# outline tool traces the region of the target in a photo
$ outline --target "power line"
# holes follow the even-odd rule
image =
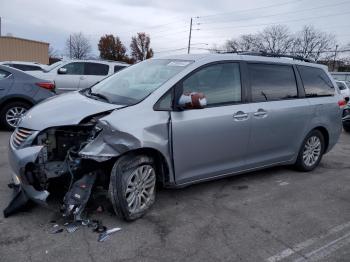
[[[257,18],[253,18],[253,21],[254,20],[258,19],[271,17],[276,16],[292,14],[299,13],[303,12],[308,11],[326,8],[329,7],[333,7],[345,4],[350,4],[350,1],[342,1],[344,2],[336,3],[334,5],[334,3],[321,6],[304,9],[295,11],[279,13],[278,14],[274,14],[258,16]],[[252,18],[248,17],[246,18],[244,18],[234,19],[230,21],[225,21],[221,22],[221,21],[208,22],[200,23],[202,25],[218,23],[229,23],[233,21],[237,22],[238,21],[251,20]]]
[[[322,18],[336,16],[348,14],[350,13],[350,11],[345,12],[339,13],[326,15],[320,16],[310,17],[306,18],[302,18],[290,20],[280,21],[272,23],[263,23],[247,25],[237,26],[230,26],[220,27],[210,28],[209,30],[204,28],[205,29],[201,28],[201,31],[213,31],[226,29],[231,28],[246,28],[259,26],[259,27],[263,26],[274,25],[289,23],[302,21],[307,20],[317,19]]]
[[[282,6],[297,2],[304,1],[302,0],[295,0],[293,1],[289,1],[287,2],[270,5],[259,7],[247,9],[243,9],[229,12],[213,14],[212,15],[198,16],[198,18],[205,18],[219,16],[231,14],[235,14],[243,12],[247,12],[252,11],[266,9],[274,7]]]

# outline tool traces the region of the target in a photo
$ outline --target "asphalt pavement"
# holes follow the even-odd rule
[[[81,227],[73,233],[50,234],[51,220],[57,219],[57,208],[59,199],[52,199],[49,208],[37,206],[8,218],[0,217],[0,261],[76,261],[94,261],[98,262],[109,261],[267,261],[350,261],[350,134],[343,133],[340,140],[334,149],[324,157],[319,167],[314,172],[302,173],[287,167],[279,167],[200,184],[177,190],[162,189],[157,192],[156,203],[150,212],[141,219],[130,223],[125,222],[106,211],[102,213],[93,213],[91,217],[102,221],[108,228],[121,227],[121,231],[117,232],[104,242],[97,242],[98,235],[92,232],[91,228]],[[0,208],[4,210],[11,197],[11,192],[7,185],[9,181],[9,167],[7,157],[7,146],[10,133],[0,131]]]

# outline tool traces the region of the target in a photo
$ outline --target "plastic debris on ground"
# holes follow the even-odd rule
[[[113,228],[108,230],[103,233],[100,233],[98,240],[98,242],[103,242],[110,238],[110,235],[116,232],[121,230],[121,228],[115,227],[117,228]]]

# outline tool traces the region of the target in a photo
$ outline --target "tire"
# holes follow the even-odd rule
[[[346,132],[350,133],[350,125],[344,125],[343,123],[343,128],[345,131]]]
[[[11,102],[7,104],[1,109],[0,114],[0,122],[3,127],[7,130],[13,130],[17,127],[20,117],[32,106],[28,103],[19,101],[17,102]],[[13,121],[10,121],[10,117],[13,116]]]
[[[296,169],[300,171],[308,172],[314,170],[319,164],[322,158],[325,148],[324,136],[323,135],[319,130],[312,130],[307,136],[304,140],[299,152],[296,163],[295,164]],[[315,157],[311,158],[310,159],[310,155],[312,155]],[[309,152],[306,152],[308,149],[309,148]],[[313,152],[313,154],[310,153]],[[317,155],[317,157],[314,156]]]
[[[153,159],[145,155],[127,155],[119,158],[115,163],[112,169],[111,174],[109,188],[109,197],[114,209],[115,213],[120,217],[127,221],[133,221],[143,216],[151,207],[155,200],[156,176]]]

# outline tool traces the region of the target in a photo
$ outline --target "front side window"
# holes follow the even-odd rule
[[[80,62],[75,62],[67,64],[60,68],[65,68],[67,70],[66,74],[69,75],[84,75],[84,63]]]
[[[308,97],[312,97],[333,96],[334,94],[334,89],[333,85],[331,81],[323,69],[305,66],[297,66],[299,72],[301,76],[305,91],[306,96]]]
[[[262,64],[248,64],[248,67],[250,79],[252,94],[252,102],[261,102],[281,100],[296,98],[298,97],[297,85],[296,83],[294,71],[292,66],[286,65],[280,65]]]
[[[140,102],[163,84],[183,70],[194,61],[167,59],[150,59],[126,68],[117,73],[112,76],[107,78],[94,86],[90,90],[90,94],[96,93],[103,96],[108,99],[108,102],[116,104],[127,105],[131,105]]]
[[[237,103],[241,102],[241,85],[239,65],[238,63],[221,63],[208,66],[194,73],[189,77],[183,81],[183,94],[195,92],[204,94],[207,100],[207,106],[213,105],[233,103]]]
[[[92,63],[88,62],[90,63],[85,63],[85,75],[108,75],[109,67],[109,66],[105,64],[96,63]]]
[[[11,73],[4,70],[0,69],[0,80],[7,78],[10,74],[11,76]]]

